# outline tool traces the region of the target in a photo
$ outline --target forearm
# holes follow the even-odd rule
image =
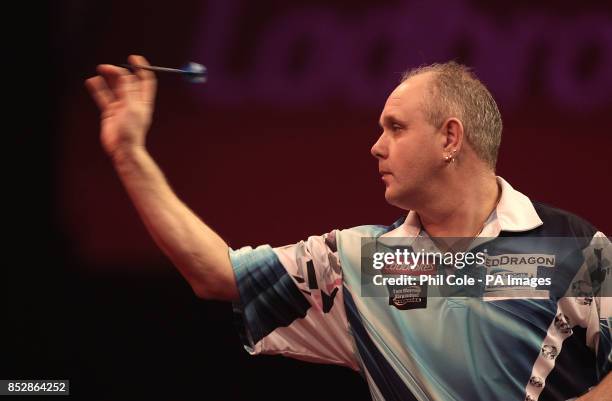
[[[612,401],[612,375],[608,374],[605,378],[590,391],[577,399],[576,401]]]
[[[226,300],[235,300],[238,296],[233,273],[228,255],[228,246],[223,239],[205,224],[176,196],[159,168],[144,147],[132,147],[128,149],[116,152],[113,156],[113,162],[116,170],[133,203],[149,232],[157,244],[179,270],[192,287],[199,297]]]

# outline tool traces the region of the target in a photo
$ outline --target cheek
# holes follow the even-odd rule
[[[396,172],[401,175],[408,174],[414,174],[415,170],[417,172],[430,163],[431,159],[431,149],[429,149],[425,146],[420,146],[420,144],[414,144],[414,146],[407,146],[402,148],[398,148],[395,157],[394,167],[397,169]]]

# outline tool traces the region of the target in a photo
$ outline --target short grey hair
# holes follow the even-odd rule
[[[429,96],[423,100],[423,112],[429,123],[439,129],[447,118],[456,117],[462,122],[466,139],[479,157],[489,165],[491,169],[495,170],[503,126],[500,113],[496,103],[490,92],[468,67],[452,61],[446,63],[426,65],[409,70],[402,75],[401,83],[414,76],[426,73],[433,73],[429,83]]]

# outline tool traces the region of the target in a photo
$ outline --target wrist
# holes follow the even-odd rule
[[[109,155],[116,167],[128,163],[137,159],[143,155],[147,153],[147,151],[144,145],[125,145],[117,148],[113,151],[109,153]]]

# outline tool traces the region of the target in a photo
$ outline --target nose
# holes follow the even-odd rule
[[[378,159],[383,159],[387,157],[387,148],[384,142],[384,132],[383,132],[375,143],[371,148],[371,152],[372,156]]]

